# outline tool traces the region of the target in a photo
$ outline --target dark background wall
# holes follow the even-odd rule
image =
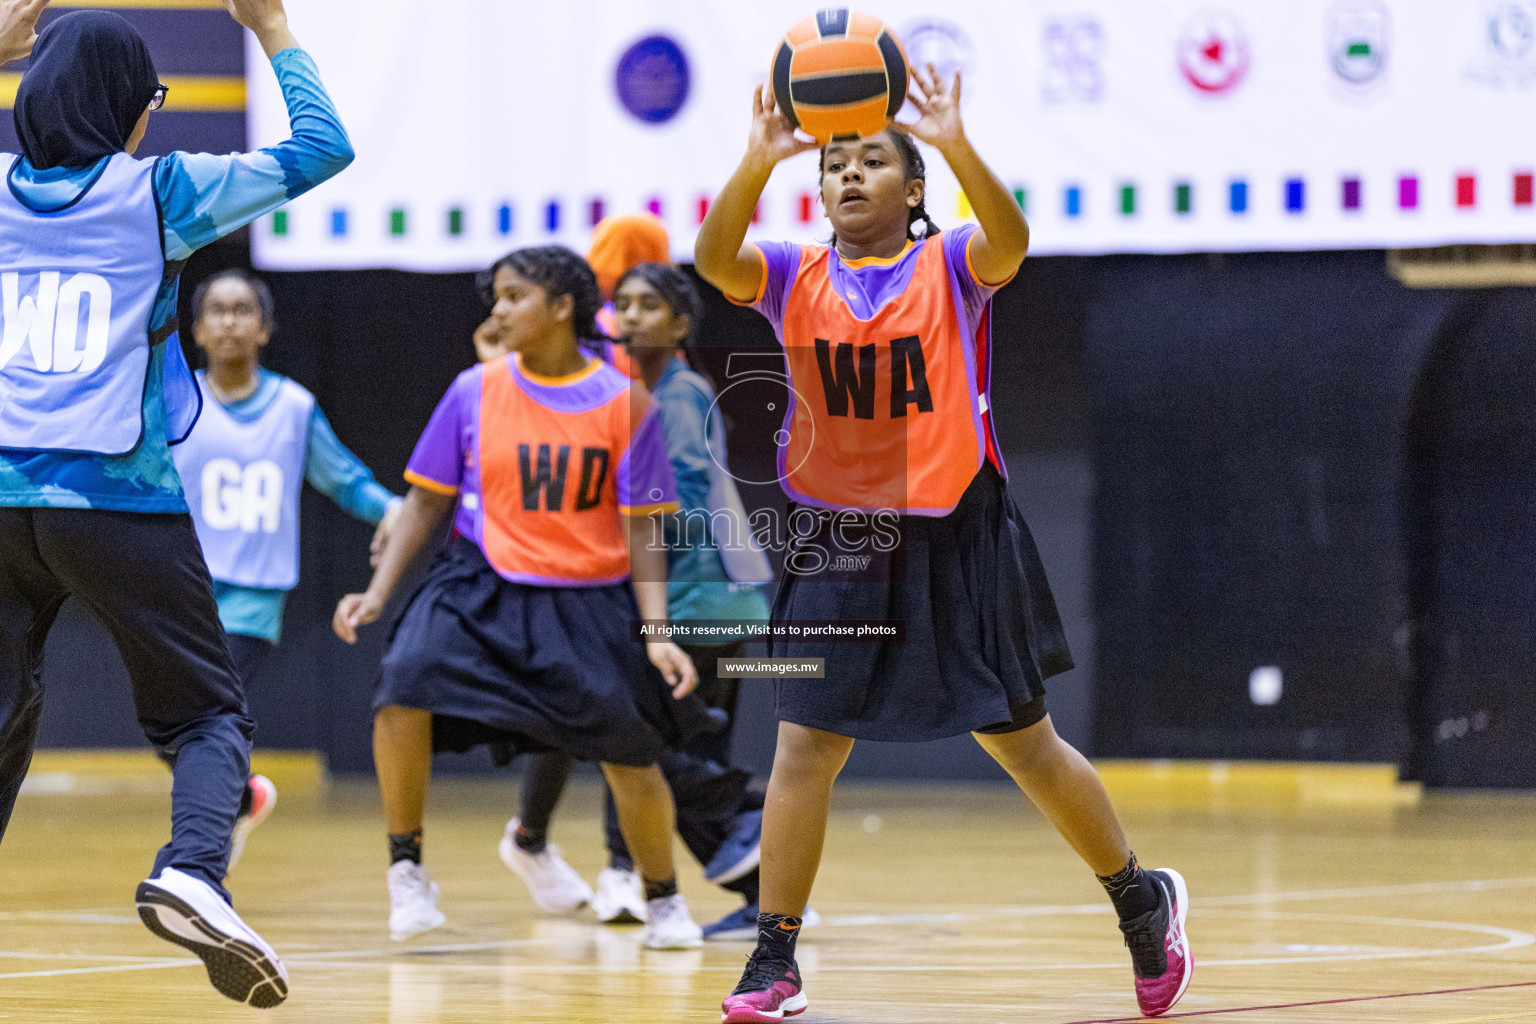
[[[1388,279],[1380,252],[1032,260],[998,299],[994,407],[1016,499],[1032,522],[1080,667],[1050,684],[1052,714],[1064,735],[1096,755],[1397,761],[1432,784],[1536,786],[1533,614],[1536,595],[1536,429],[1532,429],[1536,295],[1529,291],[1413,292]],[[340,436],[393,488],[436,399],[471,358],[469,335],[482,314],[469,276],[329,272],[272,275],[280,326],[267,363],[313,389]],[[386,629],[374,627],[354,650],[329,633],[335,599],[366,584],[368,529],[310,493],[304,501],[303,581],[290,600],[281,653],[251,696],[265,746],[320,748],[337,771],[369,771],[369,695]],[[121,667],[100,629],[68,608],[49,644],[44,745],[115,746],[139,743]],[[1000,778],[970,739],[915,746],[860,744],[848,769],[854,776]],[[733,354],[773,355],[775,342],[761,319],[710,296],[700,361],[724,385]],[[769,478],[774,415],[763,413],[763,392],[739,388],[724,400],[740,475]],[[767,769],[773,744],[771,691],[757,683],[745,697],[736,753],[747,765]],[[1260,665],[1280,668],[1285,683],[1278,703],[1258,706],[1249,696],[1248,675]],[[239,238],[198,255],[187,283],[247,257]],[[485,758],[445,758],[442,770],[486,770]],[[748,504],[783,502],[775,486],[747,489]]]
[[[1030,521],[1064,616],[1079,668],[1050,683],[1056,727],[1080,747],[1104,755],[1395,760],[1432,785],[1536,786],[1536,366],[1536,291],[1411,292],[1388,279],[1380,252],[1032,260],[998,299],[994,406],[1014,495]],[[394,488],[414,439],[444,387],[470,360],[469,334],[480,315],[469,277],[377,273],[273,275],[281,326],[268,363],[314,390],[342,438]],[[369,689],[386,630],[376,626],[351,650],[328,632],[336,597],[365,584],[368,529],[309,493],[304,497],[303,581],[289,603],[283,648],[251,696],[263,745],[322,749],[338,771],[368,771]],[[122,668],[103,631],[68,603],[47,648],[45,746],[118,746],[139,743]],[[163,80],[190,75],[240,84],[245,66],[240,31],[222,10],[122,9],[146,37]],[[967,738],[911,747],[861,743],[847,769],[852,774],[954,778],[1001,777]],[[143,154],[244,149],[244,113],[223,103],[186,106],[173,86],[170,108],[154,116]],[[774,354],[774,340],[763,321],[710,295],[702,363],[724,384],[732,353]],[[727,395],[734,461],[742,475],[772,478],[770,395],[757,385]],[[773,730],[769,688],[751,685],[744,696],[737,755],[761,769],[771,762]],[[188,286],[220,267],[248,263],[247,240],[240,234],[198,255],[188,267]],[[1253,702],[1249,674],[1264,666],[1281,670],[1284,687],[1273,705]],[[783,503],[776,486],[746,489],[748,504]],[[16,148],[10,117],[0,117],[0,150]],[[484,769],[486,760],[459,757],[443,769]]]

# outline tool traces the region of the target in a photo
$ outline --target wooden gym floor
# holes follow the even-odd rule
[[[135,917],[131,897],[168,825],[164,792],[59,795],[43,784],[21,799],[0,858],[0,1021],[247,1021],[390,1024],[453,1022],[674,1022],[718,1020],[718,1001],[733,985],[748,946],[737,942],[679,954],[643,951],[638,931],[540,915],[497,859],[495,844],[516,797],[510,781],[446,782],[433,790],[425,848],[450,925],[408,945],[393,945],[387,936],[383,838],[372,784],[289,787],[230,882],[242,913],[285,955],[294,983],[289,1003],[268,1014],[227,1003],[208,987],[200,964],[152,937]],[[1194,790],[1131,786],[1124,770],[1115,787],[1134,846],[1148,865],[1176,865],[1190,881],[1196,977],[1178,1012],[1211,1024],[1460,1024],[1536,1020],[1536,797],[1372,795],[1283,783],[1217,800]],[[840,786],[814,903],[828,918],[800,944],[811,1007],[805,1024],[1018,1021],[1052,1024],[1136,1020],[1129,965],[1102,892],[1053,831],[1009,789],[847,785]],[[587,782],[568,793],[556,831],[570,861],[590,880],[601,865],[597,791]],[[733,909],[735,898],[707,888],[690,862],[681,878],[701,922]]]

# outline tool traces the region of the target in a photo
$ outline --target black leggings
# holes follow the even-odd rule
[[[0,838],[9,821],[17,793],[29,767],[43,702],[42,663],[45,639],[65,598],[73,596],[112,634],[130,679],[137,716],[145,735],[174,769],[171,842],[159,852],[153,874],[168,866],[192,873],[220,889],[227,862],[230,836],[247,777],[252,723],[218,616],[210,579],[190,516],[105,510],[0,507]]]
[[[708,862],[730,834],[736,816],[762,807],[762,796],[747,790],[750,774],[727,767],[737,696],[737,680],[719,680],[716,671],[717,658],[741,657],[743,643],[712,647],[684,647],[700,673],[699,695],[710,705],[725,710],[730,719],[719,733],[700,735],[680,750],[668,750],[658,762],[675,798],[678,834],[701,864]],[[520,819],[523,829],[534,834],[546,834],[575,762],[561,751],[529,755],[522,785]],[[612,796],[605,786],[605,830],[608,849],[616,862],[628,862],[630,858],[621,833]]]

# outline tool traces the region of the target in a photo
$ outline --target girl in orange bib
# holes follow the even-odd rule
[[[971,147],[960,120],[960,76],[945,84],[931,67],[915,74],[919,120],[865,139],[832,142],[820,154],[821,198],[835,235],[830,246],[744,243],[752,213],[776,163],[816,145],[799,139],[768,93],[758,89],[747,155],[708,213],[695,247],[698,272],[736,302],[753,306],[773,323],[785,353],[791,396],[780,438],[779,477],[790,500],[791,548],[773,613],[775,621],[896,620],[906,624],[902,642],[772,641],[772,655],[824,659],[825,679],[778,683],[779,738],[765,808],[758,945],[737,988],[721,1005],[726,1024],[780,1020],[808,1006],[793,949],[820,858],[831,788],[856,739],[922,741],[970,732],[1054,824],[1106,886],[1130,949],[1140,1010],[1149,1016],[1164,1013],[1182,996],[1193,968],[1184,929],[1189,893],[1176,871],[1140,869],[1093,767],[1055,733],[1044,703],[1044,679],[1072,667],[1061,623],[1029,531],[1011,499],[992,428],[989,386],[991,296],[1015,275],[1028,247],[1028,227],[1012,196]],[[913,137],[940,150],[970,200],[980,224],[941,233],[925,213],[924,165]]]

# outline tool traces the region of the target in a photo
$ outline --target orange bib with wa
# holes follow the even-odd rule
[[[818,507],[940,516],[952,511],[980,468],[985,451],[982,399],[977,390],[976,349],[962,321],[959,295],[937,240],[930,240],[915,256],[916,266],[905,289],[866,320],[858,319],[838,292],[829,265],[830,249],[806,246],[785,303],[782,334],[792,392],[779,459],[780,482],[792,500]]]

